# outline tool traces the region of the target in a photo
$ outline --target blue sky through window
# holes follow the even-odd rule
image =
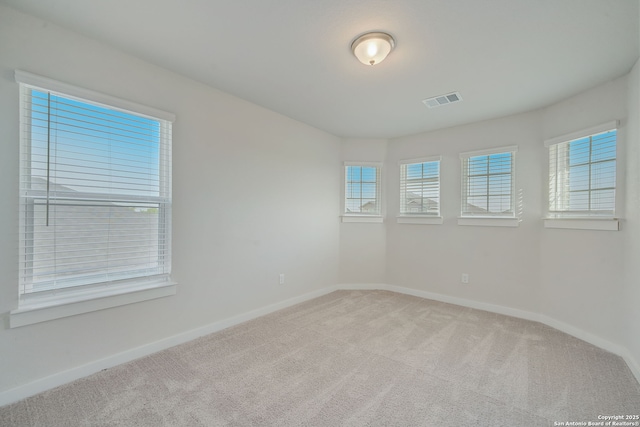
[[[160,158],[160,123],[156,120],[52,94],[49,101],[47,93],[32,89],[31,142],[31,158],[32,176],[47,179],[47,142],[49,138],[51,160],[49,174],[51,182],[81,192],[131,194],[142,196],[159,196]],[[46,113],[50,105],[50,116]]]

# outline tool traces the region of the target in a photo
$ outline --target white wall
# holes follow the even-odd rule
[[[621,232],[540,229],[541,267],[541,312],[557,320],[562,321],[618,344],[623,342],[621,331],[621,315],[623,272],[623,241],[629,232],[623,222]],[[627,140],[627,78],[623,77],[585,92],[545,109],[543,121],[543,138],[558,136],[617,119],[621,120],[618,132],[617,191],[616,214],[625,219],[625,180]]]
[[[340,224],[340,263],[339,284],[366,284],[385,283],[386,259],[386,227],[384,223],[357,223],[349,222]],[[387,140],[381,139],[345,139],[342,143],[342,161],[385,162],[387,147]],[[385,163],[382,172],[383,187],[382,192],[384,211],[384,202],[387,192],[384,187],[388,171]],[[340,192],[341,198],[344,198],[344,170],[341,175]]]
[[[337,283],[339,263],[339,200],[341,141],[333,136],[139,60],[96,42],[0,5],[0,192],[0,309],[5,321],[0,327],[0,392],[207,324],[332,285]],[[14,329],[7,329],[7,313],[17,307],[18,87],[12,77],[16,68],[175,113],[174,146],[173,277],[179,282],[178,295]],[[286,285],[278,285],[278,273],[285,273]]]
[[[540,147],[540,114],[536,112],[446,129],[440,131],[401,138],[390,142],[387,156],[388,186],[387,273],[386,279],[389,284],[461,298],[526,310],[536,310],[539,262],[538,234],[541,226],[540,215],[542,149]],[[459,153],[463,152],[511,145],[517,145],[516,164],[516,188],[523,193],[525,206],[523,220],[519,228],[460,226],[456,223],[460,212],[461,164]],[[441,155],[441,212],[445,222],[441,225],[422,225],[398,224],[394,218],[399,212],[399,160],[402,160]],[[461,284],[461,273],[469,274],[470,284]]]
[[[634,273],[627,278],[627,293],[638,309],[637,264],[640,247],[631,234],[631,225],[638,222],[637,192],[640,186],[637,182],[638,148],[628,149],[627,92],[627,77],[622,77],[542,110],[393,140],[388,145],[387,162],[388,202],[386,283],[392,285],[529,312],[595,337],[602,342],[633,346],[638,360],[638,314],[624,314],[624,255],[634,266]],[[625,172],[627,167],[636,173],[631,190],[635,210],[619,232],[554,229],[544,229],[542,219],[546,208],[547,156],[544,139],[591,127],[615,119],[621,120],[618,136],[618,194],[625,195]],[[458,226],[457,222],[460,206],[460,152],[517,144],[516,167],[516,187],[523,192],[524,205],[522,221],[518,228]],[[443,225],[417,225],[397,224],[393,218],[399,211],[399,173],[398,160],[442,155],[441,175]],[[625,200],[623,195],[617,202],[617,214],[625,218]],[[460,284],[461,272],[470,274],[470,285]],[[624,333],[625,321],[637,325]]]
[[[638,61],[629,76],[629,100],[627,128],[626,179],[627,186],[626,197],[626,206],[625,237],[623,249],[625,265],[624,291],[621,295],[623,303],[619,305],[622,316],[623,326],[621,330],[626,348],[629,350],[631,356],[637,363],[636,370],[640,372],[640,61]]]

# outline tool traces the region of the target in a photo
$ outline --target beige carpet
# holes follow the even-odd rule
[[[0,426],[478,426],[552,426],[556,422],[598,422],[598,415],[631,415],[640,413],[640,387],[622,358],[538,323],[385,291],[339,291],[120,366],[5,407],[0,408]]]

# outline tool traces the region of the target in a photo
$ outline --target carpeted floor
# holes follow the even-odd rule
[[[640,415],[640,387],[622,358],[539,323],[385,291],[339,291],[117,367],[5,407],[0,408],[0,426],[432,426],[551,426],[571,422],[597,422],[599,415]]]

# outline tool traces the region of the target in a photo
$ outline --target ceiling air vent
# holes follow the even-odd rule
[[[461,101],[462,99],[461,95],[457,92],[453,92],[448,94],[438,96],[426,99],[422,101],[427,107],[432,108],[438,107],[444,105]]]

